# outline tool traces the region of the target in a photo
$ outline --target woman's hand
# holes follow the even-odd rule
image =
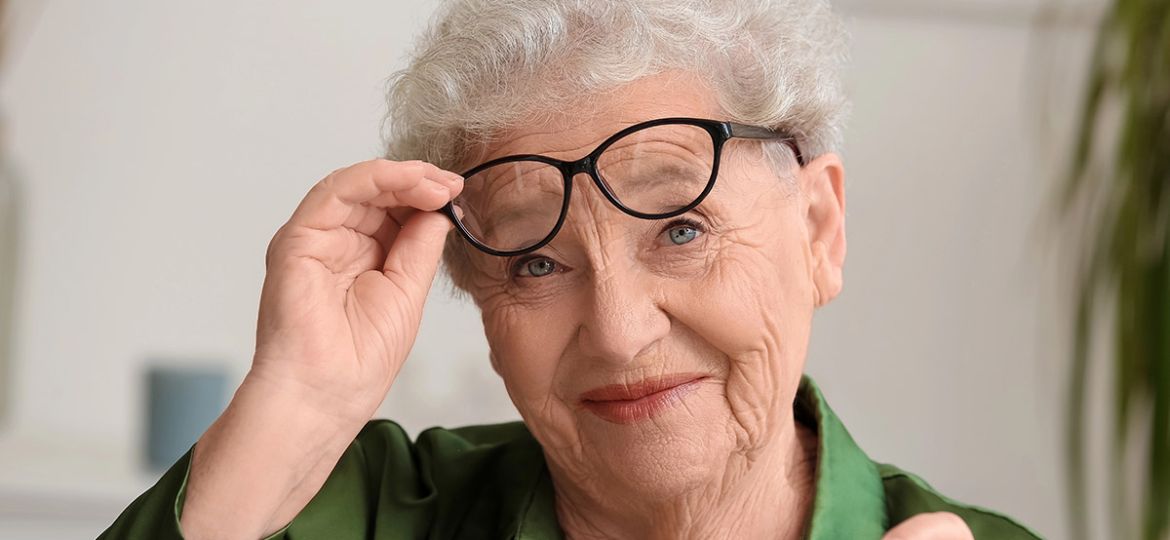
[[[367,421],[384,397],[414,343],[422,313],[423,305],[436,272],[450,220],[435,212],[462,190],[462,178],[427,163],[372,160],[336,171],[314,186],[288,221],[273,237],[266,259],[267,272],[260,303],[256,353],[249,377],[301,390],[321,410],[338,416],[340,420]]]
[[[228,407],[195,445],[180,524],[185,538],[254,539],[269,535],[293,519],[319,490],[346,448],[385,396],[413,344],[421,318],[423,305],[438,266],[450,221],[436,211],[461,191],[461,177],[426,163],[373,160],[337,170],[314,186],[268,246],[253,366]]]
[[[885,534],[881,540],[973,540],[973,534],[962,518],[955,514],[947,512],[935,512],[915,515],[900,523]]]

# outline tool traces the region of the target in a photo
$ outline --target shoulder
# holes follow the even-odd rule
[[[319,494],[292,524],[292,530],[307,538],[329,537],[328,530],[336,530],[338,516],[358,517],[356,521],[368,524],[367,537],[380,530],[411,531],[415,536],[437,538],[508,537],[515,531],[526,509],[530,507],[535,493],[542,493],[542,478],[547,474],[542,449],[522,422],[452,428],[432,428],[422,431],[414,441],[398,423],[388,420],[373,420],[366,424],[344,454]]]
[[[553,495],[541,449],[522,422],[448,429],[434,428],[424,431],[413,441],[399,424],[386,420],[368,421],[337,462],[326,481],[306,507],[284,528],[268,538],[328,538],[334,540],[359,540],[371,538],[423,538],[450,539],[514,537],[523,525],[543,523],[535,518],[556,516],[550,502]],[[116,539],[181,538],[179,515],[185,493],[191,451],[172,466],[157,484],[133,502],[100,538]]]
[[[367,423],[356,438],[343,459],[360,461],[360,465],[369,475],[383,478],[390,476],[423,484],[428,491],[461,492],[468,488],[525,472],[529,473],[541,471],[544,465],[542,449],[522,422],[469,426],[448,429],[436,427],[422,431],[413,442],[400,424],[389,420],[374,420]]]
[[[919,477],[892,465],[875,463],[880,474],[886,497],[887,513],[892,526],[914,515],[927,512],[944,511],[959,515],[971,529],[976,539],[1037,540],[1041,536],[1013,519],[997,512],[976,506],[962,503],[944,496]]]
[[[397,422],[382,419],[369,421],[355,439],[347,454],[363,459],[366,467],[377,467],[384,464],[417,469],[434,469],[441,465],[444,473],[451,472],[449,467],[464,465],[465,472],[469,466],[477,464],[482,467],[530,464],[535,460],[543,461],[543,455],[539,445],[522,422],[515,422],[447,428],[436,427],[423,430],[413,442],[404,429]]]
[[[463,458],[469,455],[496,452],[509,449],[518,451],[540,449],[535,440],[522,422],[511,422],[487,425],[479,425],[450,428],[435,427],[423,430],[413,442],[401,425],[391,420],[379,419],[369,421],[355,438],[354,444],[362,453],[406,452],[444,458]]]

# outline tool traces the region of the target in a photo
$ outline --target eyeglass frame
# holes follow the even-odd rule
[[[479,164],[461,175],[465,179],[491,167],[507,163],[526,161],[542,163],[556,168],[561,172],[564,184],[564,193],[560,214],[556,223],[548,235],[534,245],[516,250],[497,250],[482,243],[469,232],[455,213],[453,199],[439,210],[454,223],[461,236],[479,250],[491,255],[503,257],[513,257],[533,252],[547,245],[559,232],[567,217],[572,189],[572,178],[580,174],[587,174],[608,201],[625,214],[641,219],[652,220],[668,219],[685,213],[700,205],[713,189],[718,174],[722,151],[726,142],[733,138],[780,141],[792,150],[799,166],[804,167],[806,162],[795,137],[785,131],[729,121],[684,117],[669,117],[651,120],[635,124],[621,130],[607,138],[588,154],[577,160],[567,161],[538,154],[519,154],[504,156]],[[597,169],[597,161],[601,154],[616,142],[635,132],[662,125],[688,125],[702,128],[711,135],[713,144],[713,157],[711,165],[711,175],[703,190],[693,202],[681,208],[663,214],[650,214],[637,211],[622,204]]]

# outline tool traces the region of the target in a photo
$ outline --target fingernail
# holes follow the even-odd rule
[[[448,197],[450,196],[450,190],[451,188],[447,186],[440,182],[432,180],[430,185],[430,189],[436,192],[441,193]]]
[[[453,186],[450,181],[437,175],[433,176],[427,176],[426,179],[435,184],[443,187],[448,190],[452,188]]]
[[[457,205],[453,205],[454,212],[457,217],[461,220],[463,219],[464,213],[464,212],[461,207]]]

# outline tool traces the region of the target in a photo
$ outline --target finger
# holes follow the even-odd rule
[[[371,236],[380,229],[382,228],[384,222],[389,221],[386,210],[382,208],[360,205],[353,210],[343,226],[354,230],[366,236]]]
[[[383,249],[383,262],[401,227],[411,216],[420,211],[416,209],[407,207],[399,207],[385,210],[386,218],[377,231],[372,235],[379,243]]]
[[[406,214],[403,218],[396,217],[394,213],[387,212],[384,219],[377,230],[371,236],[380,244],[382,251],[382,257],[379,263],[383,264],[401,228],[401,223],[404,223],[410,214]],[[417,210],[410,209],[409,212],[417,212]]]
[[[930,513],[918,514],[899,524],[884,535],[882,540],[973,540],[973,535],[966,523],[958,515],[948,512],[936,512]]]
[[[430,211],[439,209],[456,196],[458,190],[450,186],[428,179],[411,188],[403,191],[382,193],[364,204],[389,210],[396,209],[412,209]]]
[[[461,189],[462,183],[457,175],[421,161],[399,162],[378,159],[362,162],[333,172],[312,188],[290,219],[290,224],[318,229],[327,229],[344,226],[355,212],[362,212],[362,206],[394,207],[399,206],[411,206],[424,210],[433,210],[442,206]]]
[[[405,207],[388,209],[387,212],[392,220],[394,220],[399,227],[400,227],[415,213],[419,211],[417,209]]]
[[[453,225],[444,215],[436,212],[418,212],[410,216],[399,231],[390,249],[383,267],[383,273],[403,290],[412,290],[421,293],[420,301],[424,298],[437,271],[447,233]]]

